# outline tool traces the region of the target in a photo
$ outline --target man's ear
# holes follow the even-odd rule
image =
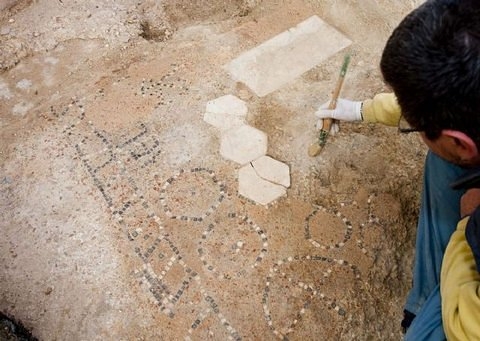
[[[473,158],[478,157],[478,149],[475,143],[469,136],[462,132],[454,130],[443,130],[441,134],[444,136],[452,138],[455,144],[457,149],[456,149],[458,153],[463,160],[469,160]]]

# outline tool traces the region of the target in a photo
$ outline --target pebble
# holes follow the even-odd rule
[[[2,181],[3,184],[11,184],[13,182],[11,178],[7,176],[5,176]]]

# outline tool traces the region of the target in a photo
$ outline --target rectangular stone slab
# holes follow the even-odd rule
[[[296,26],[285,31],[254,48],[245,52],[225,66],[228,71],[235,80],[245,84],[260,97],[264,96],[278,89],[341,50],[351,44],[350,40],[317,16],[312,16]]]

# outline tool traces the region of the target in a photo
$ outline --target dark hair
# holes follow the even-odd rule
[[[404,117],[412,126],[425,132],[426,136],[432,140],[438,138],[445,128],[464,132],[480,146],[480,0],[430,0],[407,15],[393,32],[389,39],[383,52],[380,67],[385,80],[392,88],[396,95]]]

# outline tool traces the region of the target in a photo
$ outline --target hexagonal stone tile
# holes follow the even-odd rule
[[[226,95],[210,101],[206,105],[206,111],[204,115],[204,121],[223,131],[245,124],[245,116],[247,115],[248,109],[244,101],[233,95]]]
[[[255,128],[248,125],[243,125],[224,132],[221,138],[220,152],[223,157],[243,165],[265,155],[267,150],[267,135],[263,132]]]
[[[239,194],[256,202],[263,205],[267,205],[278,198],[286,194],[286,189],[284,186],[273,183],[261,178],[252,166],[251,163],[242,167],[239,171],[238,179],[239,185]]]
[[[290,173],[288,165],[272,158],[268,156],[262,156],[252,162],[252,166],[260,177],[266,180],[286,187],[290,187]]]

